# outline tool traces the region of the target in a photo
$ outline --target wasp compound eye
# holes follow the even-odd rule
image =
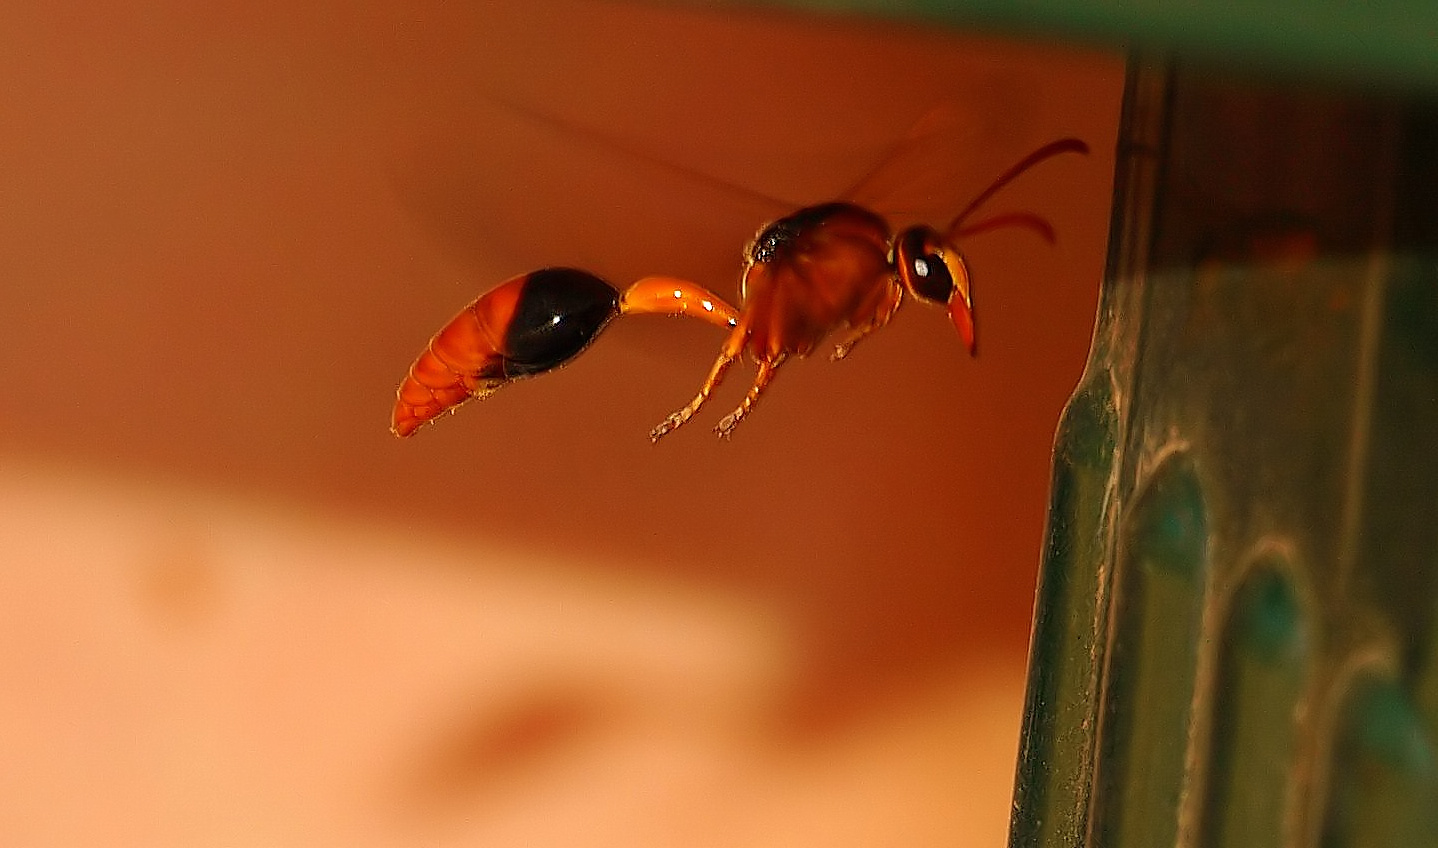
[[[976,352],[975,329],[969,275],[962,253],[944,241],[937,231],[928,226],[914,226],[902,232],[896,240],[894,250],[894,267],[902,286],[917,298],[945,307],[970,353]]]
[[[939,234],[931,227],[919,226],[903,231],[895,245],[895,265],[904,287],[917,297],[937,304],[947,304],[954,292],[956,275],[950,264],[949,252],[943,247]]]

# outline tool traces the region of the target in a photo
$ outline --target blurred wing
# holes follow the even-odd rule
[[[532,122],[546,126],[565,135],[591,144],[598,149],[606,150],[649,166],[657,167],[693,184],[714,188],[763,208],[776,217],[795,208],[795,204],[757,190],[669,160],[644,149],[641,145],[595,127],[582,124],[534,107],[491,94],[489,99],[511,112]]]
[[[964,166],[976,138],[976,117],[966,113],[955,103],[942,103],[929,109],[883,152],[873,166],[837,198],[872,209],[889,217],[913,219],[937,217],[946,219],[963,199],[964,185],[972,179]]]

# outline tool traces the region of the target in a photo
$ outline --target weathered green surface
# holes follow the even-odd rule
[[[1060,427],[1011,840],[1012,846],[1438,846],[1438,333],[1438,119],[1430,108],[1396,99],[1333,94],[1139,65],[1131,82],[1121,149],[1114,243],[1090,365]]]
[[[980,28],[1151,51],[1173,50],[1186,56],[1243,62],[1334,78],[1429,86],[1438,85],[1438,5],[1430,0],[1206,0],[956,0],[781,0],[773,4],[826,12],[942,22],[967,28]]]

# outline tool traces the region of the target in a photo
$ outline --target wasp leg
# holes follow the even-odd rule
[[[891,283],[884,287],[881,299],[872,311],[868,320],[854,325],[850,332],[837,344],[831,356],[831,361],[839,361],[846,357],[859,342],[873,332],[887,325],[894,315],[902,302],[903,287],[896,283]]]
[[[697,394],[686,406],[675,412],[653,429],[650,434],[651,442],[656,442],[665,435],[683,425],[700,409],[723,378],[728,368],[741,353],[748,334],[747,329],[743,324],[735,327],[726,340],[719,356],[714,363],[709,374],[701,386]]]
[[[779,366],[784,361],[782,356],[776,360],[760,362],[755,380],[749,391],[736,409],[720,421],[714,430],[722,438],[729,439],[732,432],[750,411],[763,391],[773,379]]]

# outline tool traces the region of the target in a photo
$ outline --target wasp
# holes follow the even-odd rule
[[[405,438],[429,421],[471,399],[487,397],[508,383],[557,369],[584,351],[614,318],[639,312],[694,317],[728,330],[720,352],[694,398],[650,431],[654,443],[687,422],[702,408],[734,362],[747,350],[757,364],[755,379],[737,408],[721,419],[714,430],[726,439],[749,413],[787,359],[808,357],[830,334],[841,333],[830,359],[843,360],[863,338],[888,324],[906,297],[945,309],[970,356],[978,354],[971,274],[957,243],[964,236],[1008,225],[1028,227],[1053,242],[1052,226],[1035,215],[1013,212],[970,225],[969,217],[998,190],[1039,162],[1063,153],[1088,153],[1085,142],[1067,137],[1039,148],[1002,174],[940,231],[928,225],[909,226],[894,235],[886,218],[858,204],[840,200],[806,207],[763,226],[744,250],[737,308],[694,281],[664,276],[645,277],[622,289],[586,270],[558,267],[541,269],[510,279],[474,300],[433,336],[398,387],[391,428],[394,435]]]

